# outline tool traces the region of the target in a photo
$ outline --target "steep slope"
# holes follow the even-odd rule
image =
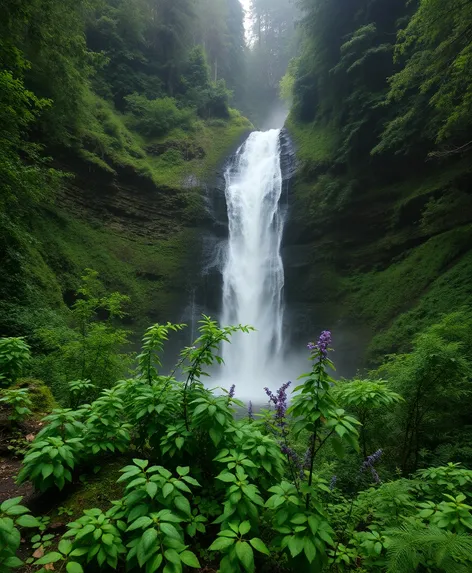
[[[330,156],[327,131],[289,121],[287,127],[296,148],[298,164],[291,191],[291,216],[288,224],[284,253],[286,272],[286,293],[288,304],[295,312],[293,319],[299,331],[309,331],[329,327],[336,331],[344,362],[341,366],[341,373],[349,373],[363,365],[377,363],[384,354],[407,349],[414,335],[446,313],[470,303],[472,295],[472,197],[470,193],[472,167],[467,157],[444,163],[417,164],[410,175],[403,175],[390,184],[383,184],[366,173],[354,172],[340,174]],[[331,186],[325,186],[326,178],[331,178]]]
[[[0,328],[4,334],[29,334],[52,320],[58,322],[67,317],[67,306],[71,304],[83,270],[90,267],[99,272],[101,280],[108,289],[121,291],[131,297],[127,320],[139,336],[151,322],[178,319],[183,300],[187,295],[188,280],[197,269],[200,252],[199,231],[205,219],[204,198],[206,187],[212,185],[219,166],[250,130],[252,124],[233,111],[230,119],[201,122],[190,132],[175,131],[160,139],[144,141],[120,124],[121,135],[133,144],[117,153],[119,139],[115,133],[100,157],[90,151],[79,155],[63,149],[55,149],[55,166],[68,173],[69,177],[53,203],[39,206],[28,224],[28,240],[21,247],[20,259],[8,257],[9,265],[3,265],[7,273],[1,289],[0,310]],[[109,119],[120,123],[119,115],[114,113]]]

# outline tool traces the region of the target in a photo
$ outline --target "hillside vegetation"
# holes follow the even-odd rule
[[[297,148],[299,167],[294,195],[294,226],[299,225],[294,242],[312,246],[301,291],[304,302],[313,306],[320,297],[332,308],[331,319],[345,321],[370,342],[365,363],[378,364],[384,354],[410,348],[413,335],[439,319],[443,313],[471,304],[471,250],[472,214],[471,177],[472,127],[471,88],[472,4],[461,0],[404,2],[384,0],[343,2],[336,0],[328,2],[304,2],[300,56],[293,60],[281,85],[288,87],[293,106],[287,126]]]
[[[216,170],[252,125],[229,105],[234,97],[229,88],[238,85],[243,69],[245,50],[242,7],[237,0],[194,2],[190,0],[152,2],[144,1],[5,1],[0,10],[0,163],[1,197],[0,264],[5,277],[0,288],[0,328],[3,334],[33,335],[44,323],[67,321],[73,294],[86,267],[96,268],[107,285],[133,295],[129,315],[137,327],[150,317],[161,318],[172,312],[185,292],[188,263],[195,255],[196,231],[203,214],[203,188],[213,180]]]

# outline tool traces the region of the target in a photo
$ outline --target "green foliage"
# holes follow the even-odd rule
[[[146,136],[156,136],[163,135],[178,127],[187,128],[191,125],[192,114],[190,110],[180,109],[178,108],[174,99],[168,97],[160,99],[149,100],[144,96],[135,93],[126,97],[127,105],[134,118],[133,123],[137,131]]]
[[[23,372],[25,367],[31,359],[30,347],[21,336],[16,338],[0,338],[0,386],[12,385]]]
[[[442,322],[428,329],[416,338],[413,351],[404,355],[393,356],[377,371],[381,376],[388,379],[390,388],[403,396],[404,400],[396,407],[389,426],[401,429],[399,435],[392,434],[392,446],[401,452],[401,467],[417,469],[419,462],[420,449],[424,448],[429,449],[439,442],[441,432],[447,432],[447,428],[452,428],[467,414],[461,407],[469,400],[470,394],[468,375],[471,367],[469,350],[463,345],[464,330],[470,319],[467,314],[457,313],[445,317]],[[397,445],[393,444],[398,439]]]
[[[10,389],[6,390],[0,391],[0,402],[6,405],[9,411],[9,415],[8,419],[16,423],[22,422],[26,418],[32,414],[32,403],[28,389]]]
[[[103,288],[98,278],[98,273],[87,268],[82,278],[82,284],[76,292],[76,300],[72,306],[71,317],[74,328],[67,331],[43,328],[38,333],[43,342],[50,351],[47,361],[65,377],[91,381],[97,389],[101,389],[110,385],[112,381],[125,373],[131,357],[119,351],[128,343],[128,332],[114,325],[114,320],[123,318],[125,314],[123,307],[129,302],[129,297],[116,292],[103,295]],[[98,320],[99,313],[106,316],[105,320]]]
[[[466,150],[470,146],[468,134],[470,127],[468,116],[472,94],[470,88],[467,72],[472,57],[470,33],[471,8],[468,3],[454,0],[446,6],[441,1],[426,1],[422,0],[405,28],[399,32],[395,58],[402,64],[400,70],[390,78],[390,89],[387,101],[394,103],[400,111],[396,118],[387,124],[377,151],[390,147],[403,149],[410,146],[412,135],[414,141],[426,135],[431,141],[452,143],[454,147]],[[417,121],[420,116],[423,120],[422,125]],[[446,155],[454,150],[447,150]]]
[[[17,497],[4,501],[0,506],[0,572],[7,573],[23,565],[23,561],[15,555],[20,546],[21,538],[20,528],[32,528],[39,527],[40,524],[38,520],[30,514],[28,508],[19,504],[23,497]]]
[[[262,410],[255,420],[235,416],[235,406],[244,406],[230,392],[206,388],[201,381],[215,363],[221,363],[220,348],[238,330],[250,335],[249,327],[221,327],[204,315],[196,344],[183,350],[175,372],[167,377],[160,374],[162,348],[169,335],[184,326],[169,323],[148,329],[135,378],[120,381],[88,405],[52,412],[26,454],[18,481],[31,480],[39,490],[64,487],[78,467],[90,468],[109,451],[137,455],[121,469],[117,484],[125,484],[124,494],[106,507],[86,507],[78,514],[68,507],[59,513],[75,516],[56,548],[31,562],[37,567],[60,562],[68,573],[82,573],[89,568],[103,567],[169,573],[217,561],[221,571],[250,573],[280,563],[284,571],[414,571],[423,566],[443,571],[466,571],[472,562],[470,549],[472,472],[456,463],[422,469],[407,479],[389,472],[388,465],[410,449],[397,453],[388,440],[398,441],[396,431],[409,432],[417,410],[423,412],[424,402],[416,404],[414,413],[405,417],[415,400],[438,392],[436,385],[419,393],[414,375],[432,379],[429,361],[445,365],[452,381],[466,364],[460,356],[460,346],[449,338],[470,336],[468,326],[450,319],[418,338],[416,356],[395,357],[386,365],[385,378],[334,382],[328,372],[334,368],[329,358],[330,333],[324,332],[317,344],[310,344],[312,366],[293,395],[291,407],[287,409],[287,384],[269,397],[276,410]],[[341,405],[364,416],[373,438],[386,444],[386,459],[376,471],[382,449],[362,460],[357,454],[358,421],[343,410]],[[46,536],[39,534],[33,543],[52,548]],[[400,362],[412,389],[401,386]],[[324,479],[338,471],[342,481]],[[303,463],[295,450],[307,449]],[[375,426],[380,412],[383,432]],[[404,389],[404,401],[398,394],[399,385]],[[353,475],[347,483],[342,476],[348,472]],[[84,381],[74,383],[80,391]],[[455,353],[457,365],[449,359]]]
[[[67,482],[72,482],[72,470],[74,469],[78,456],[79,451],[83,446],[80,438],[72,438],[64,440],[59,437],[37,437],[31,446],[30,450],[24,458],[24,465],[18,476],[18,483],[22,483],[28,479],[32,481],[36,488],[40,491],[45,491],[54,486],[62,490]]]

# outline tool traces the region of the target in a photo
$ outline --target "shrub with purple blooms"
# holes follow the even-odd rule
[[[447,555],[449,570],[466,571],[472,564],[470,545],[472,472],[458,463],[426,470],[412,476],[398,475],[389,458],[391,449],[369,448],[377,436],[361,434],[366,429],[352,413],[358,411],[370,428],[379,409],[402,404],[401,398],[382,381],[334,381],[330,356],[332,337],[329,331],[322,332],[317,342],[308,344],[310,368],[295,385],[287,381],[275,392],[266,387],[267,407],[258,412],[238,399],[237,383],[228,390],[211,390],[203,384],[208,369],[220,361],[220,347],[237,331],[250,336],[250,328],[244,326],[221,328],[207,316],[203,318],[196,343],[182,351],[179,369],[184,375],[180,379],[160,373],[162,342],[182,325],[157,325],[147,332],[136,376],[105,391],[92,403],[76,410],[55,410],[31,445],[21,473],[21,481],[31,480],[37,488],[54,490],[75,479],[74,471],[86,473],[107,455],[126,454],[119,481],[124,487],[124,496],[100,508],[88,508],[65,527],[54,551],[35,552],[27,564],[38,573],[46,568],[75,573],[98,569],[174,573],[195,569],[234,573],[268,572],[385,573],[404,571],[441,571],[442,547],[452,543],[455,552]],[[0,504],[0,570],[7,572],[23,563],[15,554],[25,527],[37,528],[39,522],[31,516],[17,517],[14,529],[9,515],[20,510],[15,498]]]

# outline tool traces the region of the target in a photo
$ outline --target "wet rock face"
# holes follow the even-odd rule
[[[296,173],[297,167],[295,148],[287,130],[283,128],[280,135],[280,156],[282,175],[283,181],[289,186]]]

